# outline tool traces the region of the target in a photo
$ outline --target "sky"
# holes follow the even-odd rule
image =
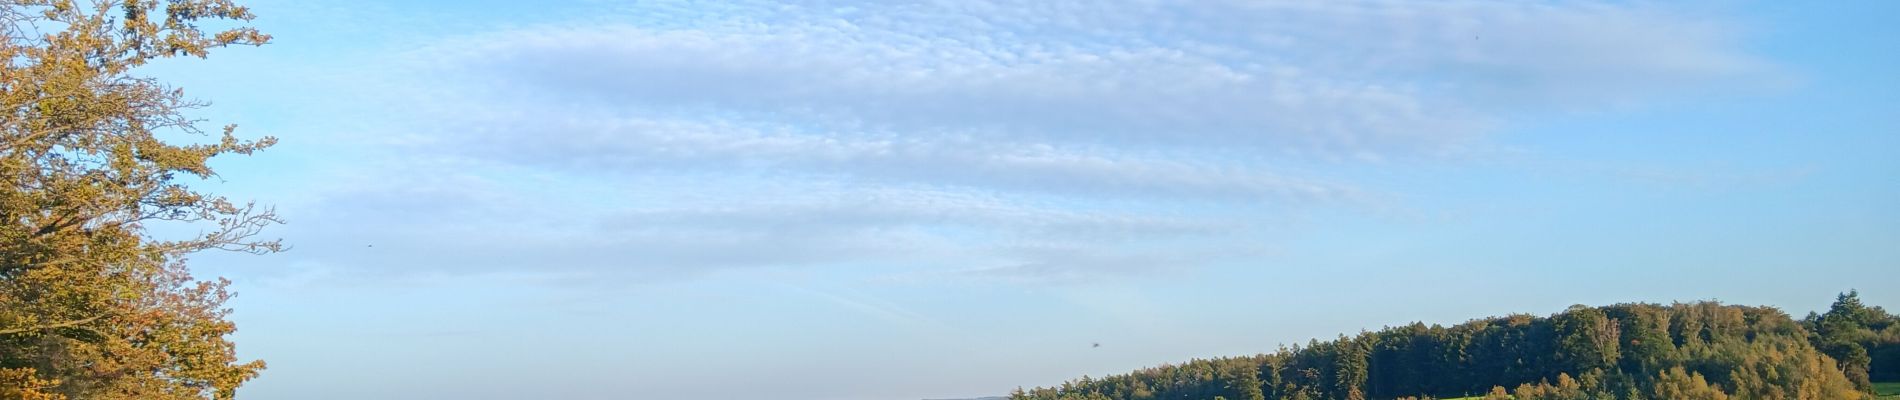
[[[266,232],[293,247],[274,255],[199,253],[191,262],[198,276],[232,279],[239,354],[270,364],[240,395],[260,399],[910,399],[976,397],[1193,358],[1241,355],[1412,321],[1447,324],[1507,313],[1553,314],[1571,305],[1712,300],[1779,307],[1798,318],[1854,288],[1871,304],[1900,308],[1900,65],[1900,3],[1887,1],[1485,2],[1074,1],[800,2],[592,1],[251,1],[258,27],[276,36],[272,44],[156,63],[141,70],[214,104],[194,112],[210,125],[239,124],[238,135],[279,137],[279,146],[253,156],[215,160],[220,176],[199,186],[272,206],[289,221]]]

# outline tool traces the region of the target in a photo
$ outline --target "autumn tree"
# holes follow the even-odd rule
[[[203,58],[213,49],[234,45],[261,45],[270,37],[241,24],[254,18],[250,10],[226,0],[0,0],[0,113],[0,225],[0,394],[41,399],[174,399],[233,398],[236,388],[264,367],[261,361],[240,362],[226,336],[236,329],[225,317],[226,281],[198,281],[186,270],[185,257],[194,252],[217,249],[256,253],[281,251],[278,241],[253,239],[263,227],[280,221],[269,210],[194,189],[190,184],[218,176],[206,162],[223,154],[250,154],[275,142],[268,137],[248,142],[235,137],[232,125],[208,135],[188,112],[204,105],[159,80],[137,74],[137,68],[155,60],[183,56]],[[188,237],[159,237],[148,230],[155,224],[193,224],[206,233]]]
[[[1725,400],[1730,397],[1718,387],[1712,385],[1699,373],[1686,371],[1682,368],[1676,367],[1660,373],[1653,389],[1653,397],[1663,399],[1702,400]]]

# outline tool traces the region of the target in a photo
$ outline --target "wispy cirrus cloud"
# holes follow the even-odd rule
[[[1078,210],[1019,196],[994,196],[951,190],[800,183],[734,188],[737,182],[678,182],[643,189],[670,192],[699,192],[706,197],[690,201],[676,197],[652,199],[609,198],[607,206],[578,204],[559,191],[512,197],[489,196],[487,185],[460,181],[390,181],[410,189],[386,192],[373,187],[329,199],[303,216],[315,222],[292,227],[297,241],[362,244],[362,248],[319,249],[324,264],[346,268],[373,265],[395,259],[412,261],[408,271],[497,273],[527,269],[555,276],[588,276],[643,280],[696,276],[713,271],[857,265],[907,276],[930,270],[990,272],[951,276],[985,280],[1004,271],[1022,272],[1010,280],[1067,279],[1080,272],[1056,270],[1055,265],[1069,268],[1140,271],[1127,263],[1094,265],[1085,263],[1119,254],[1124,258],[1164,259],[1175,250],[1153,246],[1155,242],[1203,241],[1204,247],[1244,246],[1231,235],[1253,229],[1248,222],[1225,217],[1156,210],[1138,214],[1115,210]]]
[[[1640,3],[1388,2],[964,2],[960,3],[811,2],[647,3],[603,10],[594,17],[435,39],[392,59],[409,92],[403,131],[386,140],[412,185],[396,192],[443,197],[431,206],[403,206],[423,197],[360,193],[327,205],[341,213],[402,212],[387,221],[450,213],[471,223],[451,230],[422,224],[389,230],[457,268],[560,265],[587,271],[645,271],[657,275],[771,266],[902,265],[949,274],[1073,280],[1104,274],[1185,267],[1262,254],[1256,238],[1280,216],[1318,207],[1386,207],[1403,195],[1329,170],[1398,168],[1480,152],[1522,112],[1597,108],[1774,77],[1774,69],[1736,45],[1740,29],[1691,6]],[[459,184],[434,182],[436,175],[465,176]]]
[[[1689,12],[1647,5],[1480,2],[1410,3],[1362,2],[1229,2],[1162,3],[976,2],[954,4],[899,5],[814,2],[766,5],[684,26],[614,22],[529,28],[456,39],[423,53],[430,60],[477,77],[501,77],[513,83],[510,95],[550,101],[742,116],[753,115],[846,131],[951,129],[961,135],[989,133],[1014,140],[1182,146],[1313,146],[1354,151],[1407,151],[1455,144],[1491,130],[1499,117],[1485,110],[1527,100],[1562,108],[1613,101],[1770,72],[1765,63],[1738,51],[1735,28]]]
[[[1258,166],[1263,160],[1208,160],[1134,149],[994,141],[956,134],[843,134],[813,133],[792,125],[762,125],[740,120],[705,121],[600,117],[557,121],[496,121],[454,137],[449,145],[483,159],[597,175],[719,171],[729,173],[766,170],[841,177],[894,184],[924,183],[986,189],[1094,196],[1256,202],[1279,201],[1364,201],[1367,194],[1344,184],[1288,176]]]

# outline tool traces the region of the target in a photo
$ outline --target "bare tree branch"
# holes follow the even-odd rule
[[[51,324],[28,327],[0,330],[0,335],[6,335],[70,327],[72,327],[88,323],[105,317],[107,315],[101,314],[90,317]]]

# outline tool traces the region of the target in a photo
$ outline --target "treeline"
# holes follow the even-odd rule
[[[1886,380],[1900,373],[1900,323],[1883,309],[1861,305],[1857,293],[1842,294],[1826,314],[1813,313],[1799,322],[1776,308],[1724,305],[1713,302],[1667,304],[1623,304],[1601,307],[1576,306],[1548,317],[1522,315],[1476,320],[1449,327],[1418,323],[1285,348],[1271,354],[1192,361],[1181,365],[1166,365],[1103,378],[1084,378],[1054,387],[1014,391],[1012,400],[1205,400],[1450,398],[1480,396],[1489,399],[1849,399],[1871,397],[1870,379]]]
[[[1900,317],[1890,313],[1879,307],[1867,307],[1859,299],[1856,291],[1840,295],[1826,314],[1810,312],[1802,323],[1809,333],[1811,341],[1818,349],[1842,363],[1844,371],[1850,379],[1863,384],[1869,381],[1886,382],[1900,381]]]

